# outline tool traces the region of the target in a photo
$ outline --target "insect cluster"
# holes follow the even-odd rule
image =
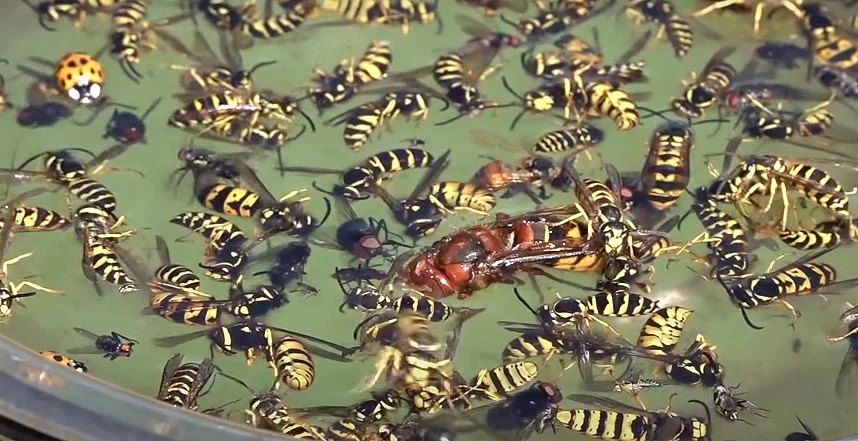
[[[8,187],[29,186],[0,204],[0,320],[11,316],[22,298],[63,293],[22,277],[13,283],[9,267],[38,251],[5,258],[15,234],[72,230],[81,250],[81,270],[99,295],[142,295],[148,303],[133,324],[168,321],[196,329],[147,341],[135,341],[132,329],[94,331],[73,327],[88,344],[40,355],[82,373],[98,370],[70,357],[96,353],[115,361],[145,347],[174,348],[207,339],[209,356],[193,363],[180,352],[166,360],[156,398],[170,405],[232,419],[290,436],[327,441],[445,441],[480,430],[500,439],[524,439],[552,428],[604,440],[712,440],[713,424],[766,419],[771,413],[739,393],[739,382],[753,389],[753,381],[730,372],[719,352],[732,350],[739,341],[710,342],[700,331],[680,347],[694,311],[660,292],[654,278],[657,266],[686,260],[694,278],[723,293],[720,301],[734,304],[752,334],[766,318],[756,311],[780,304],[790,310],[793,329],[802,314],[794,304],[798,297],[838,292],[858,285],[821,258],[858,239],[846,174],[858,172],[858,159],[849,151],[858,133],[835,122],[834,107],[849,112],[858,93],[858,33],[846,18],[850,2],[736,0],[680,3],[663,0],[458,0],[460,13],[447,14],[448,3],[411,0],[283,0],[236,5],[226,0],[177,1],[174,13],[155,18],[149,0],[44,0],[30,5],[43,29],[56,33],[66,18],[83,27],[89,15],[110,17],[105,45],[96,53],[71,52],[54,61],[34,57],[17,68],[35,80],[25,106],[8,102],[5,79],[0,75],[0,110],[16,110],[20,127],[49,128],[87,108],[91,117],[70,123],[89,127],[106,110],[113,111],[101,136],[113,144],[99,153],[80,146],[44,151],[0,171]],[[132,149],[153,148],[160,133],[146,127],[173,100],[166,124],[193,137],[178,150],[167,184],[190,198],[189,209],[161,216],[171,225],[153,232],[126,219],[115,195],[100,179],[108,173],[125,173],[138,184],[149,180],[140,170],[116,167]],[[242,57],[271,40],[344,26],[391,27],[390,37],[341,48],[343,58],[329,70],[319,66],[307,72],[307,84],[289,91],[266,88],[257,74],[283,68],[275,58],[246,66]],[[448,176],[461,151],[430,136],[380,142],[381,132],[394,130],[400,119],[418,123],[431,117],[438,132],[509,113],[511,134],[538,120],[558,122],[522,150],[495,133],[471,129],[471,140],[493,148],[470,175]],[[487,315],[490,288],[532,319],[487,325],[511,333],[497,363],[468,374],[455,362],[462,341]],[[145,55],[163,47],[186,61],[163,70],[179,77],[179,90],[136,109],[107,95],[110,64],[99,62],[108,53],[133,83],[148,82]],[[743,65],[741,44],[705,25],[714,11],[754,12],[754,34],[773,17],[768,8],[784,13],[804,39],[802,44],[776,40],[758,45]],[[356,387],[364,396],[356,404],[301,407],[289,403],[295,394],[325,380],[316,365],[340,366],[371,358],[373,373]],[[307,304],[335,295],[341,312],[319,311],[334,320],[354,320],[353,344],[340,343],[305,332],[284,321],[294,297]],[[645,87],[652,77],[673,74],[649,65],[644,53],[661,49],[686,62],[703,36],[719,44],[696,73],[676,75],[675,95],[654,97]],[[450,21],[465,34],[463,41],[430,54],[434,59],[403,70],[398,52],[413,26],[435,25],[434,33],[450,32]],[[300,164],[290,158],[291,145],[340,129],[347,166]],[[858,308],[850,305],[839,321],[846,330],[827,339],[849,343],[834,389],[840,397],[852,393],[858,359]],[[651,132],[641,169],[623,170],[602,158],[602,145],[632,130]],[[620,57],[605,58],[597,26],[590,35],[569,32],[603,13],[629,25],[635,36]],[[682,395],[704,387],[710,400],[691,399],[701,412],[648,409],[641,396],[661,386]],[[219,367],[217,353],[265,360],[272,374],[263,387]],[[248,405],[236,410],[232,401],[201,409],[199,402],[219,375],[248,391]],[[691,172],[699,127],[710,127],[724,151],[705,156],[706,172]],[[760,269],[759,246],[788,248],[804,254]],[[60,210],[32,200],[51,190],[61,190],[69,203]],[[172,258],[179,241],[197,243],[198,263]],[[331,271],[340,291],[327,292],[308,270]],[[778,82],[778,73],[806,67],[804,83]],[[512,198],[534,207],[512,213],[496,210]],[[349,256],[324,270],[312,255]],[[407,195],[395,194],[393,181],[418,179]],[[524,74],[515,79],[504,60],[512,53]],[[697,222],[704,231],[686,241],[676,238]],[[574,365],[581,380],[571,387],[561,375]],[[227,152],[201,145],[208,141],[240,147]],[[636,337],[614,329],[638,320]],[[525,91],[512,86],[526,75],[536,84]],[[543,297],[541,286],[560,287],[555,299]],[[765,142],[766,151],[750,153],[742,146]],[[272,193],[274,170],[286,179]],[[558,374],[547,363],[555,356],[564,367]],[[372,198],[389,213],[369,212]],[[816,157],[788,154],[799,149],[818,152]],[[464,219],[465,225],[452,230],[443,224]],[[805,432],[786,437],[816,436],[800,419]],[[313,181],[302,189],[299,176]]]

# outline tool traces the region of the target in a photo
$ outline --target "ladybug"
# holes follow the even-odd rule
[[[62,57],[58,63],[55,74],[56,86],[65,93],[73,100],[81,104],[90,104],[102,96],[102,87],[105,81],[102,64],[89,54],[78,52],[71,52]]]
[[[46,359],[65,366],[79,372],[84,373],[88,371],[88,367],[84,363],[62,354],[52,351],[43,351],[39,353],[42,357]]]
[[[71,116],[73,110],[61,103],[55,102],[47,102],[39,105],[33,105],[23,108],[18,111],[17,120],[18,124],[24,127],[34,128],[52,126],[61,120]]]
[[[149,114],[155,109],[162,99],[160,97],[139,117],[131,112],[115,110],[107,124],[103,138],[111,138],[125,145],[132,145],[138,143],[146,143],[145,136],[146,127],[144,121]]]

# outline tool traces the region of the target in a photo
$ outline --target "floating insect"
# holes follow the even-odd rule
[[[131,145],[139,143],[146,143],[146,131],[145,118],[161,103],[161,98],[158,98],[146,109],[140,117],[133,113],[124,111],[115,110],[107,124],[103,138],[109,138],[126,145]],[[96,111],[93,116],[97,115]]]
[[[197,410],[197,399],[214,373],[215,369],[210,359],[205,359],[200,363],[188,363],[182,364],[183,354],[176,354],[167,361],[163,370],[157,399],[177,407],[193,410]]]
[[[267,270],[254,273],[254,275],[267,275],[269,280],[272,285],[282,292],[292,281],[297,281],[296,285],[298,290],[308,295],[313,295],[319,291],[313,287],[303,283],[303,277],[306,273],[305,268],[310,257],[312,250],[306,242],[302,241],[294,241],[276,249],[276,263]],[[268,253],[264,253],[263,256],[259,256],[260,261]]]
[[[371,194],[370,190],[385,180],[390,178],[392,174],[400,171],[431,166],[434,160],[434,156],[423,148],[425,142],[419,139],[406,139],[407,147],[383,151],[368,158],[358,165],[348,169],[344,172],[340,170],[310,167],[282,167],[281,171],[333,174],[341,175],[341,183],[333,187],[332,194],[352,200],[366,199]]]
[[[800,6],[802,2],[799,0],[716,0],[709,5],[692,13],[692,17],[700,17],[722,9],[737,7],[741,7],[745,10],[753,9],[754,15],[754,22],[753,27],[755,36],[760,33],[763,14],[766,6],[778,7],[782,7],[788,10],[794,14],[800,19],[805,15]]]
[[[847,332],[839,336],[831,337],[827,337],[828,341],[836,342],[844,340],[848,340],[848,346],[839,370],[835,385],[835,391],[838,397],[843,398],[849,397],[856,390],[858,390],[858,307],[851,307],[850,308],[842,313],[839,320],[841,324],[847,328]],[[807,433],[812,433],[809,429]]]
[[[120,357],[131,357],[133,346],[139,343],[137,341],[124,336],[114,331],[109,334],[99,335],[82,328],[74,327],[74,331],[83,336],[93,341],[93,345],[68,350],[67,352],[71,354],[103,354],[103,358],[109,358],[113,360]]]
[[[54,125],[64,119],[69,118],[72,114],[72,110],[64,104],[57,102],[47,102],[42,104],[31,105],[18,109],[18,114],[16,120],[20,126],[31,128],[49,127]]]
[[[733,46],[726,46],[716,51],[698,75],[694,75],[692,81],[688,82],[682,95],[671,99],[670,105],[679,116],[690,118],[697,118],[703,116],[705,109],[717,104],[722,94],[732,83],[737,73],[736,69],[725,60],[737,49]]]
[[[54,351],[42,351],[38,353],[45,359],[72,369],[78,372],[84,373],[88,371],[88,368],[85,363],[74,359]]]
[[[648,22],[656,23],[659,28],[658,35],[666,34],[667,38],[671,45],[677,58],[683,58],[691,50],[694,40],[694,35],[689,21],[677,13],[675,6],[670,1],[662,0],[632,0],[625,7],[626,15],[638,25]]]
[[[750,401],[740,398],[734,391],[740,386],[730,387],[718,383],[713,390],[713,399],[717,413],[730,421],[745,421],[740,419],[739,412],[746,410],[751,410],[756,416],[767,417],[760,412],[769,412],[765,409],[760,408]]]
[[[48,181],[65,187],[69,193],[87,202],[98,206],[107,211],[112,213],[116,206],[116,199],[112,192],[102,184],[92,179],[105,171],[121,170],[107,166],[108,161],[116,158],[126,151],[128,146],[120,144],[111,147],[96,155],[88,150],[74,147],[56,151],[43,152],[29,158],[13,169],[0,169],[0,175],[5,176],[7,181]],[[24,169],[31,161],[44,157],[44,171],[30,171]],[[94,158],[84,164],[71,153],[76,151],[88,154]]]
[[[458,0],[458,2],[464,5],[476,8],[484,15],[488,17],[493,17],[498,15],[502,9],[508,9],[513,12],[521,14],[527,11],[528,5],[527,0]]]

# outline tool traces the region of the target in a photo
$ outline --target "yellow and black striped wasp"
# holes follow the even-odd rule
[[[119,169],[107,166],[108,161],[117,157],[127,150],[127,145],[120,144],[111,147],[96,155],[89,150],[78,148],[68,148],[61,150],[40,153],[29,158],[14,169],[0,169],[0,174],[7,182],[24,181],[46,181],[54,183],[66,188],[68,192],[88,203],[96,205],[111,213],[116,209],[116,200],[112,192],[93,178],[106,171],[116,171],[123,170],[134,171],[142,176],[139,171],[128,169]],[[45,171],[31,171],[22,169],[31,162],[43,157]],[[84,164],[71,153],[76,151],[88,154],[94,158]]]
[[[215,348],[227,355],[234,355],[240,352],[244,353],[249,365],[257,356],[262,355],[269,363],[274,361],[275,332],[300,338],[314,343],[314,345],[308,345],[311,353],[324,358],[346,362],[351,360],[343,355],[351,352],[349,348],[305,334],[252,321],[242,321],[227,325],[217,325],[204,330],[173,336],[157,338],[154,343],[157,347],[169,348],[207,336],[211,339],[210,347],[211,357],[213,360]],[[316,345],[324,345],[334,350],[327,350]]]
[[[597,248],[608,257],[613,257],[619,255],[633,256],[635,247],[634,242],[635,237],[649,241],[660,236],[667,236],[664,232],[638,229],[634,222],[628,217],[624,215],[624,206],[620,191],[622,183],[619,173],[614,166],[609,164],[605,166],[608,177],[608,185],[594,179],[583,179],[577,172],[572,164],[572,160],[567,158],[564,162],[564,172],[574,184],[578,202],[583,209],[583,213],[589,226],[588,231],[588,240],[597,239]]]
[[[356,61],[352,58],[342,60],[330,73],[317,67],[313,71],[312,80],[314,84],[307,92],[321,114],[335,104],[344,102],[355,96],[359,89],[371,83],[379,81],[388,77],[388,72],[392,59],[392,52],[390,42],[384,41],[372,41],[361,58]]]
[[[577,25],[610,9],[613,5],[613,1],[606,2],[603,6],[596,8],[596,0],[550,0],[536,2],[538,13],[535,17],[521,19],[516,22],[500,15],[501,20],[517,29],[529,42],[534,43],[550,35],[561,33],[572,26]]]
[[[344,171],[338,169],[328,168],[292,166],[285,167],[280,171],[341,175],[341,182],[333,187],[331,191],[334,195],[351,200],[360,200],[369,198],[371,194],[370,190],[384,181],[390,179],[393,173],[411,169],[422,168],[431,166],[435,160],[434,156],[424,148],[425,142],[419,139],[407,139],[403,141],[405,147],[382,151],[367,158],[359,164]]]
[[[395,219],[405,226],[405,234],[415,240],[433,233],[450,211],[443,208],[443,204],[430,194],[430,190],[449,163],[448,159],[451,151],[447,150],[444,154],[436,158],[407,198],[403,200],[397,200],[384,187],[376,186],[371,189],[374,194],[381,198],[394,214]]]
[[[772,271],[773,261],[766,273],[728,280],[719,275],[717,279],[733,302],[739,306],[747,324],[754,329],[762,329],[762,327],[752,324],[745,310],[768,304],[780,303],[789,309],[795,319],[800,316],[800,312],[785,299],[790,296],[803,296],[834,288],[840,288],[853,286],[858,283],[858,278],[839,280],[837,270],[830,264],[814,262],[815,260],[831,251],[831,249],[824,249],[806,255],[792,262]]]
[[[625,355],[618,348],[631,345],[619,338],[611,339],[596,333],[591,329],[590,321],[595,321],[617,336],[616,331],[604,321],[590,314],[589,308],[582,302],[566,302],[576,304],[565,314],[557,315],[557,310],[546,304],[535,310],[522,296],[517,288],[513,290],[517,298],[538,320],[539,324],[532,324],[506,321],[498,322],[507,330],[521,334],[506,345],[502,354],[502,359],[507,362],[542,356],[571,355],[576,358],[568,367],[577,364],[580,376],[587,385],[594,381],[593,365],[598,364],[614,365],[625,360]]]
[[[435,125],[444,125],[462,117],[475,115],[487,108],[507,107],[484,99],[478,90],[479,83],[501,66],[491,64],[504,48],[518,48],[523,43],[520,39],[512,35],[496,31],[484,24],[464,15],[457,15],[456,19],[464,31],[471,36],[468,41],[453,52],[440,56],[430,68],[419,69],[402,75],[418,77],[430,69],[435,81],[445,92],[447,100],[458,108],[459,116]]]
[[[676,58],[683,58],[691,50],[694,40],[694,34],[690,21],[679,13],[673,3],[667,0],[631,0],[625,7],[626,16],[636,24],[653,23],[659,27],[656,39],[666,35],[667,39],[672,47]]]
[[[181,83],[183,89],[189,93],[199,93],[205,90],[214,89],[235,89],[252,90],[254,85],[252,76],[257,70],[277,63],[272,60],[260,62],[245,70],[242,54],[230,45],[223,33],[219,33],[219,49],[221,56],[217,54],[199,30],[194,32],[194,40],[192,50],[183,45],[177,49],[196,64],[192,66],[170,65],[171,68],[182,72]]]
[[[93,283],[98,294],[103,295],[101,288],[97,282],[103,280],[118,286],[119,293],[127,293],[136,291],[138,287],[133,277],[126,272],[124,265],[128,266],[134,276],[145,273],[140,266],[139,262],[127,251],[117,245],[122,241],[134,235],[137,231],[133,230],[117,231],[125,221],[124,217],[117,218],[111,213],[95,205],[85,204],[76,209],[72,217],[76,235],[82,244],[82,253],[81,264],[84,275]]]
[[[71,19],[75,27],[81,27],[87,15],[90,14],[107,13],[119,3],[117,0],[43,0],[35,4],[28,0],[23,2],[37,14],[39,23],[42,28],[49,31],[55,31],[55,28],[48,26],[48,23],[54,23],[65,17]]]
[[[528,74],[549,80],[558,79],[573,73],[577,73],[582,76],[584,82],[605,81],[618,86],[626,83],[646,81],[643,61],[629,61],[643,50],[652,32],[648,31],[637,40],[610,65],[606,62],[601,45],[599,32],[597,28],[593,28],[592,44],[577,36],[570,34],[566,34],[555,40],[554,45],[558,50],[537,52],[530,50],[523,52],[521,56],[521,65]]]
[[[4,320],[11,315],[13,306],[19,299],[36,295],[38,291],[57,294],[62,292],[50,289],[26,280],[18,283],[10,282],[9,267],[14,264],[33,255],[32,251],[7,260],[4,258],[10,246],[15,228],[14,220],[19,202],[45,192],[45,189],[40,188],[25,192],[4,202],[0,206],[0,214],[3,226],[0,230],[0,275],[0,320]],[[34,291],[22,292],[25,287]]]
[[[196,147],[192,142],[179,150],[177,156],[183,165],[170,173],[169,183],[179,185],[189,172],[193,176],[205,173],[212,173],[219,178],[232,184],[239,185],[243,182],[247,185],[253,184],[252,169],[247,165],[247,161],[254,155],[250,152],[226,153],[218,153],[206,148]],[[250,176],[246,183],[243,177],[245,176]]]
[[[432,98],[438,98],[444,102],[445,106],[441,111],[446,110],[450,104],[445,98],[430,88],[419,84],[411,84],[406,88],[395,89],[374,100],[362,104],[339,114],[325,122],[329,125],[343,125],[343,141],[348,148],[355,150],[359,149],[371,141],[373,133],[381,127],[388,127],[392,120],[400,116],[419,122],[428,118],[430,109],[429,103]],[[373,93],[379,91],[366,91],[366,93]]]
[[[160,28],[191,18],[189,14],[184,13],[152,21],[149,21],[147,16],[150,5],[150,0],[124,0],[116,5],[111,11],[112,26],[107,45],[96,53],[96,59],[107,50],[117,60],[124,73],[137,84],[143,76],[136,67],[143,55],[158,48],[154,42],[156,37],[172,46],[180,45],[176,37]]]
[[[307,0],[283,1],[279,2],[283,12],[273,13],[272,8],[272,1],[267,0],[263,11],[259,11],[255,2],[248,2],[239,9],[240,19],[236,22],[236,26],[230,31],[236,47],[243,50],[251,48],[257,40],[268,40],[280,37],[293,32],[303,25],[316,8],[316,0]]]
[[[177,407],[193,410],[198,409],[197,400],[214,373],[215,368],[210,359],[205,359],[199,363],[188,363],[182,364],[183,355],[179,353],[170,358],[165,364],[162,374],[159,391],[155,399]]]
[[[706,416],[705,420],[695,417],[682,416],[670,410],[670,402],[676,394],[672,395],[666,408],[662,410],[648,410],[640,403],[641,408],[637,408],[606,397],[576,394],[571,394],[566,397],[599,409],[563,409],[556,412],[555,422],[570,430],[600,439],[615,440],[644,441],[648,440],[659,441],[681,440],[688,441],[703,441],[711,439],[711,414],[707,405],[700,400],[689,400],[689,402],[701,405],[704,409]]]
[[[439,0],[432,2],[424,0],[322,0],[319,4],[321,10],[339,14],[345,20],[376,25],[399,26],[403,34],[408,34],[411,24],[418,24],[425,25],[433,22],[437,23],[436,33],[440,34],[443,28],[443,24],[438,12]]]
[[[670,105],[679,116],[690,118],[698,118],[703,116],[705,109],[716,105],[722,97],[723,93],[729,88],[737,74],[736,68],[725,60],[736,50],[736,46],[725,46],[715,52],[699,74],[692,74],[692,81],[685,82],[685,88],[681,96],[671,98]]]
[[[513,12],[521,14],[526,12],[528,8],[528,0],[457,0],[460,4],[478,9],[481,13],[487,17],[494,17],[501,13],[501,9],[507,9]]]
[[[305,212],[304,205],[310,198],[298,196],[305,190],[293,191],[278,199],[273,196],[251,170],[247,169],[242,178],[247,184],[247,188],[230,185],[211,172],[204,172],[194,176],[194,193],[199,203],[204,207],[224,214],[247,218],[254,218],[258,226],[257,239],[262,240],[278,233],[302,236],[308,234],[324,222],[330,213],[331,209],[330,201],[325,198],[327,208],[326,213],[321,222],[316,223],[314,218]]]

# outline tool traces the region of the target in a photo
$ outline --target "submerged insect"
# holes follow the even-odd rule
[[[107,124],[103,138],[109,138],[126,145],[131,145],[139,143],[146,143],[146,126],[144,121],[147,117],[161,102],[161,98],[159,96],[139,117],[135,114],[130,112],[115,110]]]
[[[675,6],[668,0],[631,0],[626,6],[626,15],[639,25],[648,22],[656,23],[659,27],[658,36],[665,34],[672,47],[677,58],[682,58],[690,51],[695,37],[689,21],[677,13]]]
[[[93,345],[68,350],[67,352],[71,354],[103,354],[103,358],[109,358],[113,360],[120,357],[130,357],[132,353],[133,345],[140,343],[113,331],[109,334],[99,335],[82,328],[75,327],[73,331],[93,341]]]
[[[847,340],[848,346],[839,370],[835,385],[835,391],[838,397],[843,398],[852,396],[858,388],[858,307],[851,307],[840,315],[840,323],[847,328],[847,332],[839,336],[826,338],[832,342],[838,342],[843,340]]]
[[[682,95],[671,99],[670,105],[679,116],[690,118],[702,117],[706,109],[718,103],[722,94],[732,83],[737,73],[736,69],[729,63],[725,59],[735,52],[736,46],[727,46],[716,51],[699,74],[693,75],[692,81],[688,82]]]

